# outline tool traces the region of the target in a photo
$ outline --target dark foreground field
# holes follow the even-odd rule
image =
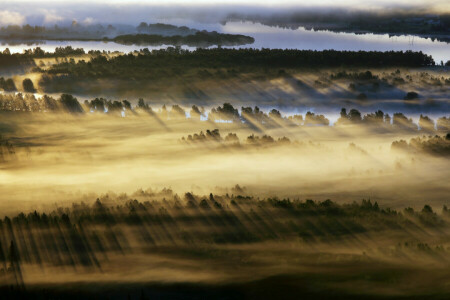
[[[343,276],[330,275],[326,276],[315,276],[311,274],[295,275],[281,275],[244,283],[210,285],[200,284],[163,284],[159,283],[123,284],[114,283],[104,284],[78,284],[59,286],[52,285],[40,286],[30,286],[25,289],[20,289],[9,287],[0,288],[2,299],[136,299],[387,299],[446,299],[450,298],[450,293],[437,290],[430,292],[411,295],[372,295],[363,293],[357,294],[331,289],[327,289],[324,283],[333,283],[338,284],[351,278],[360,278],[364,281],[371,281],[366,278],[376,277],[372,281],[376,281],[381,274],[375,270],[368,272],[367,268],[363,268],[360,273],[351,274]],[[394,272],[400,270],[389,270]]]
[[[303,299],[446,299],[450,294],[449,280],[450,248],[450,212],[445,205],[439,214],[427,205],[418,211],[408,207],[401,211],[378,207],[378,203],[364,200],[359,203],[340,204],[330,201],[294,200],[273,198],[261,199],[248,196],[221,195],[197,196],[187,193],[181,198],[167,190],[159,192],[138,192],[131,196],[141,200],[125,200],[126,194],[117,198],[106,196],[92,204],[73,204],[71,208],[60,207],[46,213],[21,213],[13,218],[5,217],[0,223],[1,299],[270,299],[276,298]]]

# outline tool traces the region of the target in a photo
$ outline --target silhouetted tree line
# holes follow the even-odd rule
[[[7,92],[12,92],[17,90],[16,86],[12,78],[8,78],[6,79],[2,77],[0,77],[0,89]]]
[[[58,100],[46,94],[39,99],[32,94],[0,94],[0,111],[23,111],[40,112],[63,111],[73,113],[106,113],[114,115],[126,116],[141,111],[147,112],[152,116],[157,117],[164,121],[189,119],[198,121],[207,119],[214,122],[241,122],[247,124],[251,127],[262,125],[267,127],[286,126],[327,126],[331,123],[325,116],[308,111],[304,116],[297,114],[289,116],[283,116],[279,110],[273,109],[266,113],[260,110],[259,106],[251,107],[241,107],[241,112],[230,103],[225,103],[221,106],[215,107],[207,114],[204,108],[193,105],[188,114],[180,105],[172,105],[170,111],[164,104],[160,110],[154,111],[141,97],[135,107],[128,100],[116,101],[100,98],[84,101],[84,105],[80,104],[76,98],[69,94],[62,94]],[[419,130],[429,132],[450,130],[450,118],[446,117],[437,118],[436,126],[434,120],[424,115],[420,116],[418,126],[410,117],[409,119],[402,113],[394,113],[392,117],[380,110],[364,115],[357,109],[351,109],[348,113],[346,108],[342,108],[339,118],[334,126],[358,124],[377,126],[381,128],[387,128],[411,130]],[[34,87],[31,82],[29,88]],[[0,85],[3,79],[0,78]]]
[[[334,74],[331,74],[330,77],[331,80],[350,79],[355,80],[378,80],[379,78],[378,76],[371,74],[373,73],[369,71],[361,72],[357,72],[349,73],[345,71],[341,71]]]
[[[74,48],[71,46],[67,46],[65,47],[56,47],[54,52],[47,52],[39,47],[34,48],[30,49],[24,49],[22,53],[11,53],[8,47],[2,52],[0,54],[0,66],[16,65],[20,63],[26,62],[31,63],[30,58],[42,58],[57,57],[61,57],[81,55],[85,54],[84,48]]]
[[[417,82],[424,87],[429,86],[430,88],[439,87],[443,88],[450,85],[450,78],[446,78],[445,76],[435,76],[426,72],[422,72],[415,74],[407,74],[403,76],[398,68],[396,71],[390,72],[383,71],[379,75],[375,75],[370,71],[368,70],[364,72],[354,72],[340,71],[332,74],[327,77],[322,77],[314,82],[317,87],[329,87],[333,80],[349,80],[353,81],[349,83],[348,88],[351,92],[360,92],[357,96],[357,100],[367,100],[366,90],[373,93],[379,92],[381,90],[391,89],[397,86],[401,86],[410,83]],[[420,95],[415,91],[408,91],[403,98],[405,100],[412,100],[419,99]]]
[[[169,24],[160,23],[148,24],[145,22],[141,22],[136,28],[139,34],[140,33],[152,34],[172,36],[176,35],[180,35],[182,36],[195,34],[198,30],[190,28],[186,26],[177,26]]]
[[[9,49],[7,48],[2,52],[0,52],[0,69],[4,71],[7,70],[18,69],[26,67],[32,67],[36,65],[29,55],[21,54],[11,54]]]
[[[33,94],[26,94],[18,93],[16,94],[0,94],[0,111],[14,111],[37,112],[55,112],[60,111],[72,113],[83,113],[84,111],[77,99],[71,95],[67,94],[63,94],[57,99],[47,95],[45,95],[40,98],[35,97]]]
[[[404,140],[394,141],[390,147],[395,150],[400,150],[410,152],[424,152],[435,155],[444,156],[450,156],[450,132],[445,136],[441,136],[437,135],[433,136],[424,136],[411,139],[409,143]]]
[[[257,14],[235,13],[230,14],[225,18],[223,22],[232,21],[250,21],[266,25],[292,29],[297,29],[300,27],[310,30],[318,31],[322,30],[336,32],[345,32],[358,34],[375,33],[379,33],[399,36],[407,34],[410,35],[418,35],[428,37],[434,41],[436,40],[446,42],[450,41],[448,34],[450,31],[450,16],[444,12],[440,14],[427,14],[425,11],[419,12],[415,10],[401,12],[397,11],[379,13],[368,8],[367,10],[357,10],[349,12],[339,10],[333,11],[301,11],[271,15]]]
[[[335,124],[336,125],[361,124],[383,126],[384,128],[392,126],[396,129],[401,129],[418,130],[419,126],[421,131],[428,132],[432,132],[436,130],[441,131],[446,131],[450,130],[450,118],[446,117],[438,118],[436,122],[429,117],[421,114],[419,118],[418,124],[415,124],[411,118],[407,118],[403,113],[394,113],[392,119],[390,115],[379,110],[374,113],[370,113],[363,116],[357,109],[351,109],[348,113],[345,108],[341,108],[340,117]]]
[[[91,205],[75,202],[71,208],[60,207],[50,213],[21,213],[13,217],[7,216],[0,220],[0,276],[4,276],[9,264],[14,263],[15,274],[23,263],[37,264],[50,263],[56,266],[79,265],[89,268],[101,268],[102,257],[107,253],[127,254],[126,248],[133,243],[139,243],[146,247],[153,247],[163,242],[177,241],[178,248],[180,242],[188,244],[205,242],[220,243],[250,243],[296,236],[307,241],[315,241],[345,238],[359,233],[378,232],[395,229],[407,233],[419,225],[425,227],[436,227],[442,230],[448,229],[450,217],[446,206],[438,216],[428,204],[419,212],[407,207],[403,212],[380,207],[377,202],[365,200],[348,204],[339,204],[330,200],[321,201],[271,198],[261,199],[239,195],[221,195],[197,196],[187,192],[182,199],[170,191],[158,194],[134,194],[145,200],[141,201],[134,199],[119,203],[107,198],[102,200],[98,199]],[[137,236],[129,235],[125,236],[124,231],[129,225]]]
[[[132,75],[138,78],[148,78],[164,72],[169,72],[173,69],[179,72],[186,72],[192,69],[202,69],[235,68],[239,70],[249,70],[257,68],[271,69],[276,68],[291,68],[368,67],[419,67],[435,65],[433,59],[429,56],[421,52],[398,52],[392,51],[388,52],[362,51],[357,52],[329,50],[321,51],[304,50],[256,49],[227,49],[223,48],[199,49],[191,51],[170,47],[166,49],[149,51],[142,51],[137,55],[130,54],[117,56],[109,59],[103,56],[92,58],[89,62],[81,61],[76,63],[67,62],[52,66],[47,72],[51,74],[69,74],[76,77],[90,77],[101,78],[105,77],[126,78]]]
[[[435,258],[439,254],[448,254],[450,249],[417,241],[415,233],[431,232],[442,233],[449,230],[450,214],[446,205],[438,215],[429,204],[417,211],[409,207],[401,211],[385,208],[370,200],[341,204],[329,200],[319,201],[272,197],[263,199],[239,193],[246,191],[237,186],[230,191],[238,194],[199,196],[189,192],[180,197],[168,188],[158,191],[140,190],[129,196],[125,195],[115,196],[105,195],[90,204],[74,202],[71,207],[56,207],[53,211],[22,213],[0,219],[0,287],[7,285],[23,286],[22,266],[59,267],[77,270],[103,271],[102,265],[110,263],[108,257],[134,255],[136,249],[143,249],[147,251],[173,249],[180,251],[187,249],[200,249],[206,245],[219,244],[248,244],[269,241],[295,241],[304,243],[359,240],[360,234],[383,237],[386,232],[390,238],[393,230],[409,242],[402,247]]]
[[[167,36],[152,34],[136,34],[120,35],[112,39],[114,42],[129,45],[168,45],[179,46],[184,45],[196,47],[207,47],[215,45],[226,46],[233,46],[250,44],[254,43],[254,38],[248,36],[236,34],[228,34],[213,32],[199,31],[195,33],[187,35],[177,35]]]
[[[110,113],[121,112],[125,110],[130,110],[132,109],[131,104],[130,102],[126,100],[120,101],[116,101],[108,100],[104,98],[96,98],[90,101],[88,100],[84,100],[84,104],[90,112]]]
[[[199,134],[195,133],[186,137],[181,138],[182,141],[195,143],[200,142],[216,142],[223,143],[236,146],[240,146],[240,141],[238,136],[234,133],[229,133],[224,137],[221,136],[219,129],[209,130],[209,129],[204,133],[202,130]],[[273,145],[290,144],[291,142],[289,138],[285,137],[278,138],[277,140],[272,137],[268,135],[259,136],[252,134],[246,138],[246,144],[251,145],[260,146]]]

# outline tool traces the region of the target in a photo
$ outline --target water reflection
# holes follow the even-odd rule
[[[195,27],[199,29],[216,30],[223,33],[242,34],[249,35],[255,38],[255,43],[251,45],[245,45],[236,48],[272,48],[293,49],[324,50],[328,49],[357,51],[361,50],[370,51],[404,51],[408,50],[417,51],[421,51],[427,54],[432,55],[436,62],[445,61],[450,60],[450,44],[444,42],[432,41],[431,39],[409,36],[391,37],[386,34],[366,34],[338,33],[327,31],[311,31],[301,28],[295,30],[276,27],[272,27],[260,24],[254,24],[250,22],[231,22],[224,25],[198,24]],[[134,45],[123,45],[112,42],[94,41],[47,41],[43,42],[38,42],[38,46],[47,51],[53,51],[57,47],[63,47],[68,45],[79,48],[83,48],[87,51],[92,50],[97,50],[129,52],[141,49],[146,47]],[[25,49],[37,46],[37,42],[3,41],[0,49],[2,50],[7,47],[14,53],[21,52]],[[167,45],[159,46],[148,46],[149,50],[167,48]],[[195,47],[184,46],[183,49],[195,50]]]
[[[328,49],[357,51],[361,50],[370,51],[407,51],[405,50],[420,51],[432,55],[436,62],[445,61],[450,60],[450,44],[442,42],[434,41],[424,38],[409,36],[391,37],[386,34],[366,34],[338,33],[327,31],[311,31],[301,28],[294,30],[277,27],[273,27],[247,22],[234,22],[223,25],[223,32],[230,33],[237,33],[254,36],[256,42],[250,47],[263,48],[283,48],[294,49],[317,50],[324,50]]]

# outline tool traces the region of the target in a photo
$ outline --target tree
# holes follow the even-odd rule
[[[204,108],[202,107],[200,108],[195,105],[193,105],[190,111],[190,117],[193,119],[200,120],[201,116],[204,116]]]
[[[28,78],[26,78],[25,80],[24,78],[22,85],[23,83],[23,88],[25,92],[34,93],[36,92],[36,88],[35,90],[34,85],[32,81]]]
[[[414,129],[417,129],[417,126],[414,124],[412,119],[411,118],[409,119],[402,113],[394,113],[393,118],[393,125],[398,127]]]
[[[149,110],[150,108],[148,104],[146,104],[143,98],[139,98],[138,103],[138,107],[141,109],[145,110]]]
[[[415,92],[409,92],[405,95],[404,100],[414,100],[419,98],[419,94]]]
[[[127,110],[131,110],[132,109],[131,107],[131,103],[127,100],[123,100],[122,103],[123,103],[123,107],[127,109]]]
[[[49,111],[53,111],[57,110],[58,106],[57,101],[53,98],[47,95],[44,95],[41,99],[42,106],[44,110]]]
[[[176,119],[182,119],[186,118],[186,114],[183,108],[182,108],[178,105],[173,105],[171,110],[170,113],[170,117]]]
[[[10,78],[6,80],[3,87],[5,91],[10,92],[15,91],[17,90],[14,82],[11,78]]]
[[[432,214],[433,212],[432,208],[430,207],[432,206],[426,205],[425,204],[422,210],[422,213],[428,214]]]
[[[280,119],[282,118],[281,114],[278,110],[274,109],[272,109],[269,113],[269,117],[273,119]]]
[[[419,120],[419,123],[418,123],[421,129],[427,131],[434,131],[434,125],[435,127],[434,121],[427,116],[423,116],[421,113]]]
[[[305,118],[304,125],[324,125],[328,126],[329,124],[329,120],[323,115],[317,115],[309,111],[305,114]]]
[[[76,98],[69,94],[62,94],[60,98],[60,102],[63,108],[64,109],[69,112],[74,113],[81,113],[84,111]]]
[[[222,107],[213,108],[211,111],[210,115],[210,119],[213,120],[225,120],[234,121],[239,119],[239,114],[238,110],[234,108],[232,104],[228,103],[224,103]]]
[[[352,109],[349,111],[348,118],[351,122],[361,122],[362,118],[361,117],[361,113],[356,109]]]

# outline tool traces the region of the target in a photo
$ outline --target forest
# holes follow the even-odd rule
[[[254,284],[261,289],[262,283],[248,273],[264,260],[267,267],[260,265],[258,271],[276,277],[278,271],[270,271],[270,267],[283,261],[292,265],[292,274],[284,275],[285,280],[295,280],[295,270],[309,260],[308,266],[315,269],[327,292],[340,297],[356,297],[344,286],[334,288],[333,281],[322,267],[332,265],[350,268],[357,274],[362,265],[384,264],[388,261],[395,261],[398,266],[395,272],[385,279],[364,278],[365,285],[376,285],[379,280],[388,282],[394,280],[402,282],[407,277],[402,265],[412,259],[416,258],[415,268],[426,271],[425,264],[442,265],[438,269],[444,271],[449,262],[450,246],[429,241],[430,235],[441,235],[449,228],[450,211],[446,205],[437,213],[428,204],[416,211],[409,206],[400,211],[380,207],[376,201],[366,200],[351,203],[341,204],[328,200],[321,201],[272,198],[258,199],[245,195],[245,188],[236,185],[233,190],[236,194],[202,196],[186,193],[180,197],[170,189],[137,191],[128,196],[105,195],[89,203],[73,203],[71,207],[58,206],[51,212],[23,212],[0,220],[0,272],[2,293],[8,297],[49,296],[80,297],[91,297],[89,290],[79,286],[78,292],[71,292],[70,283],[67,289],[58,291],[50,289],[42,294],[39,285],[25,290],[18,288],[7,288],[8,283],[20,288],[26,281],[39,281],[34,266],[50,271],[56,276],[64,276],[63,270],[67,268],[82,273],[103,273],[106,269],[111,279],[122,274],[125,270],[110,267],[118,259],[135,268],[137,272],[133,276],[140,275],[134,259],[143,253],[153,254],[168,259],[172,272],[183,272],[195,267],[192,262],[214,260],[218,264],[241,265],[240,285]],[[149,284],[140,288],[124,285],[113,298],[121,298],[132,295],[140,295],[141,299],[153,295],[167,296],[168,291],[157,285]],[[332,250],[333,246],[345,241],[350,249],[355,241],[364,244],[369,237],[372,243],[359,248],[361,252],[348,256],[340,256]],[[222,288],[232,297],[241,298],[249,294],[233,285],[226,285]],[[199,293],[207,295],[216,289],[214,283],[200,279]],[[323,291],[311,289],[305,292],[316,298],[325,295]],[[281,294],[287,296],[296,290],[289,283]],[[252,256],[249,251],[255,251],[259,246],[269,253]],[[180,294],[171,294],[178,297],[191,290],[188,285],[179,287]],[[234,277],[232,268],[220,276]],[[388,243],[384,240],[395,232],[395,238]],[[100,283],[99,288],[106,291],[112,288]],[[269,248],[273,243],[278,244],[279,251]],[[328,249],[326,253],[315,253],[315,249]],[[191,265],[183,265],[182,260],[192,260]],[[358,283],[360,274],[350,280]],[[291,240],[289,249],[282,246]],[[163,267],[156,264],[154,268],[162,271]],[[272,286],[267,292],[275,293]],[[384,272],[375,268],[372,272]]]
[[[194,51],[183,50],[179,48],[170,48],[163,50],[145,51],[136,55],[125,55],[107,59],[103,56],[96,57],[87,62],[81,61],[75,64],[65,63],[53,66],[47,73],[52,74],[64,73],[76,76],[91,76],[95,74],[102,76],[128,76],[127,71],[133,69],[136,77],[147,76],[149,70],[167,69],[176,68],[186,72],[193,68],[235,68],[239,69],[266,68],[308,68],[339,67],[343,66],[350,67],[422,67],[435,65],[433,59],[427,55],[419,52],[366,52],[362,51],[356,52],[330,50],[326,51],[255,49],[226,49],[222,48],[204,49],[198,49]]]
[[[410,86],[414,89],[430,84],[432,89],[441,88],[437,93],[442,94],[445,86],[450,84],[448,76],[437,67],[436,71],[426,72],[425,68],[434,66],[434,60],[426,54],[415,52],[364,52],[291,50],[261,49],[228,49],[222,48],[200,49],[193,51],[170,47],[162,50],[151,50],[145,49],[124,55],[93,52],[85,56],[60,59],[54,63],[44,63],[35,58],[35,67],[31,69],[40,79],[34,84],[41,86],[41,91],[47,93],[76,93],[89,96],[117,96],[136,99],[148,94],[153,99],[180,99],[180,103],[205,105],[224,97],[229,101],[238,101],[250,104],[254,101],[263,101],[272,102],[281,98],[310,98],[325,97],[329,99],[344,97],[357,100],[364,100],[381,97],[392,99],[392,94],[404,93],[395,97],[405,98],[409,90],[399,90]],[[360,74],[368,71],[373,78],[344,75],[350,71]],[[334,90],[334,86],[343,81],[347,81],[346,94],[342,88]],[[390,68],[402,69],[403,73],[390,74]],[[306,83],[302,76],[318,78]],[[93,79],[102,81],[103,85],[93,85]],[[261,90],[257,93],[247,93],[249,89]],[[417,90],[411,90],[417,93],[416,98],[428,97],[419,94]],[[274,80],[283,80],[284,84],[275,84]],[[425,93],[433,93],[432,98],[437,96],[429,88]],[[272,94],[265,89],[278,90]],[[336,75],[329,74],[330,69]],[[231,85],[230,89],[222,88]]]

